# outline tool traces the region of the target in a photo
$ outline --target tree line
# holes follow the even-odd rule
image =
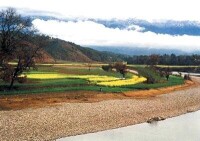
[[[128,64],[133,64],[156,65],[200,65],[200,55],[196,54],[190,55],[177,55],[173,54],[169,55],[169,54],[160,55],[156,54],[151,54],[153,55],[146,55],[134,56],[130,56],[123,59],[126,60]]]

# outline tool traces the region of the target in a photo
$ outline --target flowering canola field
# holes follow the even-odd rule
[[[133,75],[132,78],[126,79],[117,78],[112,76],[108,76],[90,75],[69,75],[53,73],[45,74],[36,74],[32,73],[34,74],[27,74],[27,78],[32,79],[43,79],[41,80],[48,79],[62,79],[66,78],[71,79],[84,79],[88,80],[91,84],[95,84],[101,86],[111,86],[109,87],[118,86],[133,85],[138,83],[142,83],[142,82],[146,81],[146,78],[137,76],[138,75]]]
[[[102,82],[97,83],[98,85],[107,86],[120,86],[131,85],[144,82],[145,80],[146,82],[146,78],[142,77],[139,77],[135,75],[133,76],[131,77],[133,78],[127,79],[123,79],[114,81]]]

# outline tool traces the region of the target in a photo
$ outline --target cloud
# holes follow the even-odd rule
[[[142,32],[146,29],[143,27],[141,27],[137,25],[132,24],[134,25],[130,25],[125,29],[130,30],[134,30],[140,32]]]
[[[108,28],[101,24],[91,21],[80,21],[74,22],[70,21],[68,22],[52,20],[45,21],[43,20],[37,19],[33,21],[34,26],[42,33],[58,38],[69,41],[71,41],[84,46],[106,46],[129,47],[143,47],[156,48],[163,49],[161,48],[172,49],[178,49],[186,51],[190,51],[199,50],[200,46],[200,36],[192,36],[186,35],[178,36],[174,36],[166,34],[158,34],[151,32],[140,32],[141,27],[134,28],[137,30],[133,30],[114,28]]]
[[[105,19],[117,18],[118,19],[134,18],[147,20],[149,21],[168,20],[183,20],[200,21],[200,17],[198,13],[200,13],[199,4],[199,0],[181,0],[183,1],[177,0],[63,0],[50,0],[46,1],[36,0],[1,0],[0,7],[4,7],[6,6],[20,8],[25,8],[34,10],[43,11],[54,12],[60,14],[69,18],[72,17],[98,18]]]
[[[21,9],[17,9],[17,12],[22,15],[25,16],[48,16],[58,18],[63,19],[66,18],[62,15],[56,12],[51,12],[40,10],[32,10],[25,8],[19,8]]]

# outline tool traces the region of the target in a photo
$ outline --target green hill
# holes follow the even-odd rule
[[[94,62],[92,61],[101,62],[120,61],[122,57],[123,56],[119,55],[113,53],[97,51],[93,49],[84,47],[82,47],[71,42],[68,42],[63,40],[52,38],[48,38],[47,43],[47,44],[44,48],[44,49],[47,53],[49,55],[56,60],[70,61],[77,62]]]

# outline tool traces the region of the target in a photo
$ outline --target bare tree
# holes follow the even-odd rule
[[[27,18],[24,18],[17,14],[16,10],[12,8],[7,8],[9,9],[3,10],[0,13],[0,77],[5,81],[11,82],[10,83],[9,89],[12,89],[13,85],[15,81],[18,77],[20,75],[26,70],[31,67],[35,67],[35,58],[41,56],[41,46],[42,42],[39,42],[42,40],[38,40],[38,36],[34,34],[35,30],[32,25],[31,20]],[[16,65],[10,64],[12,62],[16,62]]]
[[[127,72],[127,65],[125,63],[121,62],[116,62],[114,65],[114,69],[115,67],[116,71],[122,74],[122,75],[124,79]]]
[[[102,68],[103,70],[109,72],[107,71],[112,71],[113,68],[114,70],[115,68],[116,72],[118,72],[123,75],[122,76],[124,79],[127,72],[127,64],[123,62],[115,62],[117,63],[107,65],[103,65]]]

